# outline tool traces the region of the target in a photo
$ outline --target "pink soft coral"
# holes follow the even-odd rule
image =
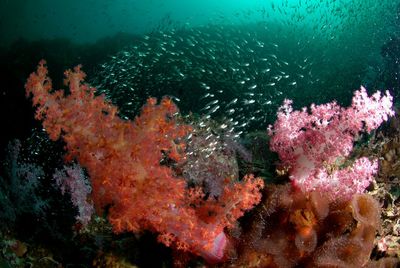
[[[286,100],[278,112],[278,118],[274,125],[269,127],[269,133],[271,137],[270,148],[279,154],[283,166],[289,169],[290,177],[296,186],[305,191],[317,190],[326,193],[333,198],[339,196],[349,199],[353,194],[363,192],[368,185],[377,169],[377,163],[364,158],[356,160],[352,166],[340,169],[344,159],[348,156],[352,150],[354,141],[361,131],[369,132],[376,128],[390,116],[394,114],[392,107],[392,98],[388,92],[383,97],[379,91],[369,98],[364,87],[355,92],[351,107],[344,109],[335,102],[319,105],[311,105],[310,113],[305,107],[300,111],[293,111],[291,100]]]
[[[263,184],[261,179],[248,176],[241,182],[226,184],[219,200],[205,200],[201,189],[188,189],[185,181],[174,173],[172,168],[159,162],[172,162],[179,163],[185,160],[185,137],[191,130],[190,126],[177,123],[178,107],[168,98],[163,98],[159,105],[156,99],[150,98],[142,109],[141,113],[133,122],[120,119],[117,115],[117,109],[102,96],[94,96],[95,89],[82,82],[85,76],[78,65],[74,71],[67,71],[65,84],[69,86],[69,95],[65,95],[63,91],[52,92],[51,82],[47,75],[47,69],[43,60],[39,65],[36,73],[32,73],[26,84],[27,95],[33,94],[33,104],[37,107],[36,118],[44,121],[43,125],[53,141],[61,137],[65,141],[68,154],[67,159],[77,159],[81,166],[87,169],[93,188],[92,196],[98,212],[109,206],[108,217],[116,232],[150,230],[160,234],[159,240],[168,246],[186,250],[202,256],[209,262],[216,262],[222,260],[227,241],[223,228],[231,226],[236,219],[243,215],[244,211],[251,208],[260,201],[261,195],[259,191]]]

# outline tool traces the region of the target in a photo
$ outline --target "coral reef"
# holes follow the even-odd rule
[[[369,192],[379,203],[381,208],[382,227],[382,231],[376,238],[376,251],[374,255],[379,256],[383,255],[395,258],[400,258],[400,169],[400,117],[397,110],[396,115],[390,119],[389,124],[375,134],[367,145],[359,149],[359,153],[365,155],[373,155],[379,159],[379,172]]]
[[[75,161],[79,163],[55,174],[56,181],[63,191],[69,190],[74,205],[79,208],[81,223],[86,226],[76,234],[84,245],[87,240],[95,241],[99,248],[92,264],[98,267],[133,267],[140,264],[125,256],[121,248],[139,248],[140,238],[150,234],[150,240],[160,242],[170,248],[171,263],[178,267],[185,267],[206,261],[209,266],[238,267],[394,267],[397,263],[392,240],[398,232],[398,222],[392,222],[398,214],[394,188],[380,188],[379,182],[374,184],[373,176],[378,173],[383,181],[398,182],[396,167],[398,148],[396,135],[365,152],[353,144],[365,133],[369,134],[393,115],[392,98],[388,92],[384,96],[378,92],[369,97],[364,87],[355,92],[351,107],[342,108],[335,102],[319,105],[312,105],[310,110],[293,111],[290,100],[286,100],[278,112],[278,119],[267,135],[256,134],[254,144],[247,144],[251,153],[230,136],[223,133],[229,124],[215,128],[216,123],[206,117],[198,120],[183,119],[171,97],[163,97],[160,101],[150,97],[134,120],[126,120],[119,117],[118,109],[84,81],[85,75],[79,67],[65,72],[67,91],[54,91],[43,60],[26,84],[27,95],[31,96],[36,110],[36,119],[41,120],[51,140],[63,140],[67,153],[65,162]],[[290,183],[279,185],[272,174],[272,151],[277,153],[281,162],[277,166],[278,174],[290,179]],[[253,154],[258,162],[257,167],[251,167],[243,173],[238,158],[251,165]],[[256,170],[267,177],[265,181],[275,182],[264,188],[264,180],[247,172]],[[270,144],[270,151],[253,147],[262,142]],[[91,217],[91,209],[84,209],[93,202],[98,215]],[[392,198],[392,205],[383,206],[388,193]],[[256,206],[254,210],[238,221],[248,210]],[[378,157],[383,165],[378,171]],[[104,246],[113,239],[114,246]],[[85,180],[84,171],[89,176],[89,182]],[[369,185],[370,194],[364,193]],[[237,178],[244,173],[242,181]],[[104,240],[101,235],[110,236]]]
[[[378,203],[370,196],[366,194],[357,194],[348,202],[330,202],[318,192],[314,192],[306,194],[292,188],[289,184],[277,186],[270,186],[265,189],[265,198],[254,212],[251,221],[251,226],[244,226],[240,235],[236,237],[236,250],[231,253],[233,261],[228,267],[362,267],[368,264],[371,251],[374,245],[375,232],[380,229],[379,208]]]
[[[48,205],[48,200],[44,197],[40,195],[40,190],[44,176],[43,168],[35,163],[25,162],[21,156],[21,149],[22,145],[19,140],[15,140],[8,145],[8,157],[7,157],[3,168],[5,169],[4,176],[0,176],[0,207],[2,208],[0,211],[0,219],[3,227],[8,226],[8,227],[15,226],[17,221],[25,214],[29,214],[37,218],[43,218]]]

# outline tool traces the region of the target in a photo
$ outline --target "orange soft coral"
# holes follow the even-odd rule
[[[141,113],[133,122],[120,119],[117,115],[117,108],[100,96],[94,96],[95,89],[82,83],[85,76],[78,65],[73,71],[67,71],[65,83],[69,86],[69,94],[59,91],[52,92],[51,80],[47,76],[47,69],[43,60],[39,65],[36,73],[32,73],[26,84],[27,95],[33,94],[33,104],[37,107],[36,118],[43,121],[43,125],[52,140],[56,140],[61,136],[65,142],[68,153],[67,159],[76,159],[89,173],[93,189],[93,201],[100,213],[105,207],[109,207],[108,218],[115,232],[149,230],[160,233],[159,240],[168,246],[191,251],[206,258],[210,262],[221,261],[227,241],[223,229],[229,226],[247,210],[251,208],[261,200],[259,190],[263,185],[262,180],[248,175],[242,182],[226,184],[219,201],[205,200],[201,194],[194,195],[195,191],[187,189],[186,182],[174,173],[173,169],[161,162],[179,163],[185,160],[184,150],[185,146],[184,138],[190,132],[191,126],[177,123],[178,107],[168,98],[163,98],[158,105],[156,99],[149,98]],[[212,220],[201,216],[200,210],[214,213]]]

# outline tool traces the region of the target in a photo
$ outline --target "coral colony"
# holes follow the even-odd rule
[[[138,116],[132,122],[118,118],[118,109],[102,96],[95,96],[95,89],[84,83],[85,74],[78,67],[65,73],[68,91],[53,91],[45,62],[41,60],[36,72],[31,74],[25,87],[36,108],[36,119],[41,120],[46,131],[52,140],[63,139],[67,153],[66,162],[74,161],[88,172],[90,184],[68,182],[69,186],[59,183],[64,189],[88,193],[98,214],[105,213],[115,233],[128,232],[138,233],[146,229],[157,234],[159,242],[178,251],[187,252],[201,257],[209,264],[225,262],[231,265],[254,267],[292,267],[296,265],[322,266],[359,267],[367,264],[372,250],[376,231],[380,227],[379,206],[371,196],[364,193],[378,169],[377,161],[366,157],[355,159],[351,157],[353,144],[362,132],[369,133],[394,114],[392,107],[392,98],[387,91],[384,96],[379,92],[369,97],[364,88],[356,91],[350,107],[344,109],[334,102],[294,111],[290,100],[286,100],[278,112],[277,122],[268,128],[271,150],[276,152],[280,159],[280,168],[285,171],[292,183],[283,185],[265,185],[263,180],[251,174],[246,175],[240,180],[221,178],[215,195],[207,194],[202,187],[189,185],[177,167],[189,159],[186,155],[190,134],[194,127],[181,118],[177,107],[170,98],[164,97],[160,101],[150,97]],[[240,228],[237,220],[252,208],[247,225]],[[75,197],[74,204],[79,207],[83,196],[70,193]],[[81,221],[87,222],[91,215],[80,215]],[[92,212],[90,208],[78,210],[83,214]],[[75,177],[80,178],[79,167]]]
[[[26,85],[28,94],[33,94],[33,104],[38,107],[35,118],[43,121],[43,125],[52,140],[56,140],[61,136],[65,142],[68,153],[67,159],[76,159],[82,167],[87,169],[93,189],[92,198],[97,211],[111,205],[108,214],[108,218],[115,232],[149,230],[159,233],[159,241],[167,245],[203,256],[209,262],[222,260],[227,241],[224,229],[232,227],[236,220],[260,201],[263,181],[248,174],[241,182],[225,185],[218,200],[204,200],[204,193],[198,188],[187,188],[184,179],[174,174],[173,169],[159,163],[164,157],[178,164],[185,160],[184,152],[186,146],[184,139],[190,131],[191,126],[178,123],[178,108],[169,98],[163,98],[158,105],[156,99],[150,98],[142,109],[141,113],[133,122],[121,120],[116,114],[118,110],[101,96],[94,97],[94,89],[85,84],[81,84],[85,76],[79,67],[66,72],[66,82],[69,86],[69,96],[62,91],[51,92],[52,88],[44,62],[41,62],[36,73],[31,74]]]
[[[389,116],[393,115],[392,106],[392,98],[388,92],[382,97],[380,92],[376,92],[372,97],[368,97],[365,88],[361,87],[354,95],[351,106],[346,109],[333,102],[321,105],[311,105],[310,113],[305,107],[302,111],[293,111],[290,100],[286,100],[278,112],[278,118],[274,125],[269,127],[269,134],[271,138],[270,148],[279,154],[282,165],[290,169],[290,177],[294,184],[305,192],[316,191],[324,193],[333,199],[341,198],[350,199],[356,193],[362,193],[370,183],[378,168],[377,161],[371,161],[366,157],[355,160],[353,164],[342,169],[338,169],[352,151],[354,142],[357,138],[360,132],[370,132],[378,127],[383,121],[387,121]]]

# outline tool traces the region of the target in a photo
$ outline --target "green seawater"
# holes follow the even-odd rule
[[[14,41],[23,39],[29,41],[58,40],[50,49],[46,48],[34,52],[34,60],[59,58],[64,69],[83,62],[87,67],[88,81],[120,107],[122,117],[133,118],[148,97],[172,96],[184,113],[192,112],[212,118],[233,122],[237,131],[256,128],[261,129],[273,121],[276,110],[285,98],[293,99],[296,108],[336,100],[343,105],[348,105],[353,92],[362,85],[372,92],[378,90],[390,90],[396,101],[399,94],[398,78],[399,72],[398,59],[400,51],[399,28],[400,1],[350,0],[285,0],[279,1],[243,0],[197,1],[193,0],[103,1],[51,1],[47,0],[31,1],[3,1],[1,10],[0,31],[3,46],[18,47]],[[79,51],[72,45],[89,45],[88,49]],[[104,52],[88,56],[91,52],[108,47]],[[77,57],[67,56],[74,50]],[[129,35],[124,39],[119,39],[121,35]],[[97,40],[109,40],[100,44]]]

